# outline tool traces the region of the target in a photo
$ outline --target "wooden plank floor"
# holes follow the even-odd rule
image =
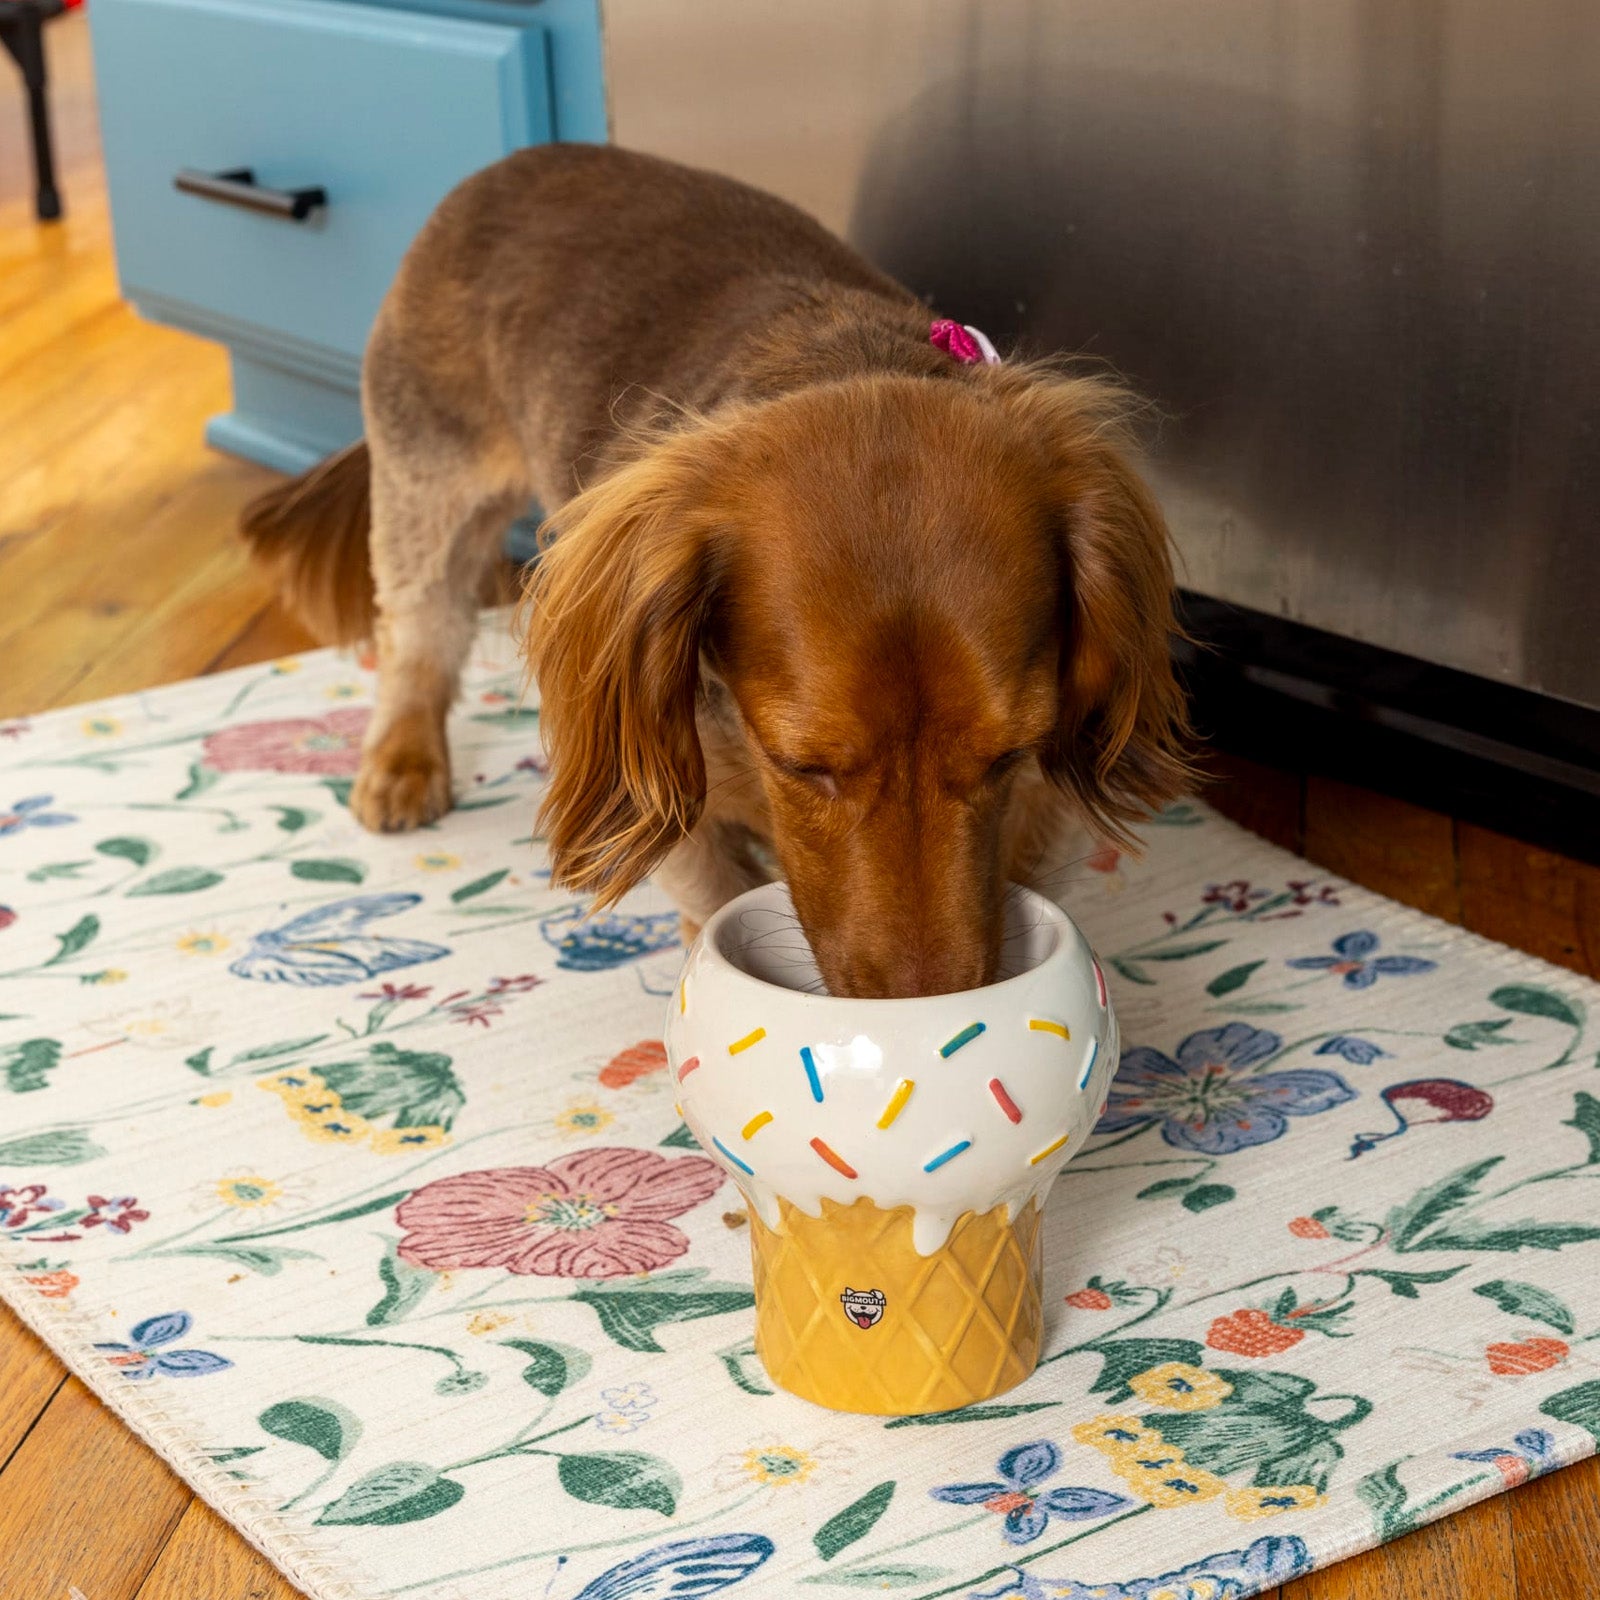
[[[225,362],[216,347],[140,323],[117,299],[94,126],[85,22],[75,13],[52,28],[68,221],[50,229],[32,223],[14,74],[0,63],[0,594],[0,719],[283,654],[308,643],[245,566],[230,530],[240,503],[272,478],[265,471],[206,452],[199,439],[204,418],[226,404]],[[88,1600],[290,1600],[295,1591],[144,1448],[9,1315],[0,1312],[0,1600],[66,1600],[73,1586]],[[1217,757],[1210,798],[1231,816],[1336,873],[1575,970],[1600,977],[1600,871],[1359,788]],[[1572,1600],[1592,1592],[1600,1565],[1600,1468],[1593,1459],[1283,1589],[1277,1600]]]

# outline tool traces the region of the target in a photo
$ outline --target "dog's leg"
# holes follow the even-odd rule
[[[521,503],[500,472],[485,472],[481,459],[462,459],[458,446],[431,456],[425,445],[398,469],[390,453],[373,449],[372,554],[377,607],[378,702],[364,741],[359,773],[350,798],[351,813],[373,831],[402,831],[432,822],[451,808],[451,782],[445,724],[476,629],[479,605],[492,589],[504,532]]]

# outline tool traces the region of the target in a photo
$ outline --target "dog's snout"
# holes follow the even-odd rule
[[[983,986],[994,979],[997,962],[994,954],[977,941],[954,946],[941,943],[913,942],[855,952],[842,952],[836,963],[822,962],[830,993],[849,998],[912,998],[951,993]]]

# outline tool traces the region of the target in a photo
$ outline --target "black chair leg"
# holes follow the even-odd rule
[[[0,36],[17,63],[27,90],[36,172],[36,211],[40,220],[55,220],[63,214],[60,196],[56,186],[47,95],[47,80],[43,39],[43,17],[25,9]]]

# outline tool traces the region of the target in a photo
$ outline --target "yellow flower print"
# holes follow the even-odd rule
[[[1112,1464],[1115,1472],[1139,1498],[1158,1508],[1170,1508],[1209,1501],[1225,1493],[1228,1487],[1223,1479],[1205,1470],[1184,1463],[1182,1450],[1175,1447],[1163,1447]]]
[[[279,1183],[255,1173],[240,1173],[222,1179],[214,1185],[214,1194],[225,1206],[241,1209],[264,1209],[272,1206],[282,1199],[284,1191]]]
[[[309,1097],[321,1096],[324,1092],[323,1082],[316,1072],[304,1069],[287,1069],[270,1074],[258,1080],[258,1088],[280,1094],[287,1101],[297,1104]]]
[[[467,1330],[469,1334],[480,1337],[486,1336],[512,1323],[514,1319],[511,1314],[497,1311],[481,1311],[474,1314],[467,1322]]]
[[[804,1483],[812,1477],[818,1466],[816,1457],[805,1451],[785,1444],[774,1444],[745,1450],[740,1458],[747,1477],[763,1487],[787,1487]]]
[[[362,692],[362,687],[359,683],[347,682],[342,682],[327,686],[323,692],[326,699],[337,701],[346,701],[354,699],[360,696]]]
[[[87,737],[96,738],[109,738],[119,736],[123,730],[123,724],[116,718],[100,715],[84,719],[80,725],[81,732]]]
[[[176,946],[179,952],[188,955],[205,956],[219,954],[231,948],[233,941],[222,933],[213,931],[192,931],[178,938]]]
[[[290,675],[301,670],[303,663],[299,657],[286,657],[273,662],[271,666],[271,671],[274,675],[285,676]]]
[[[380,1154],[391,1155],[435,1148],[450,1142],[451,1136],[447,1130],[437,1125],[411,1127],[400,1127],[374,1131],[371,1142],[373,1149]]]
[[[222,1090],[198,1097],[196,1103],[207,1108],[216,1108],[228,1105],[233,1100],[232,1091]]]
[[[446,852],[422,853],[414,858],[414,865],[418,870],[430,872],[450,871],[460,869],[461,861],[457,855]]]
[[[366,1119],[344,1110],[338,1095],[332,1091],[325,1091],[295,1103],[289,1102],[289,1109],[304,1133],[318,1142],[357,1143],[365,1141],[371,1131]]]
[[[615,1120],[613,1113],[594,1102],[578,1102],[568,1107],[554,1119],[556,1127],[563,1134],[575,1137],[587,1136],[603,1131]]]
[[[81,980],[84,984],[97,985],[108,985],[121,983],[127,980],[129,975],[126,970],[117,968],[108,968],[94,973],[85,975]]]
[[[1104,1415],[1073,1426],[1072,1435],[1077,1442],[1092,1447],[1114,1461],[1137,1451],[1162,1444],[1159,1434],[1144,1425],[1138,1417],[1129,1415]]]
[[[1234,1517],[1250,1520],[1276,1515],[1285,1511],[1310,1508],[1320,1504],[1324,1497],[1310,1484],[1241,1488],[1228,1490],[1223,1501],[1224,1509]]]
[[[1128,1386],[1140,1401],[1182,1412],[1212,1409],[1233,1392],[1232,1385],[1216,1374],[1182,1362],[1167,1362],[1128,1378]]]

